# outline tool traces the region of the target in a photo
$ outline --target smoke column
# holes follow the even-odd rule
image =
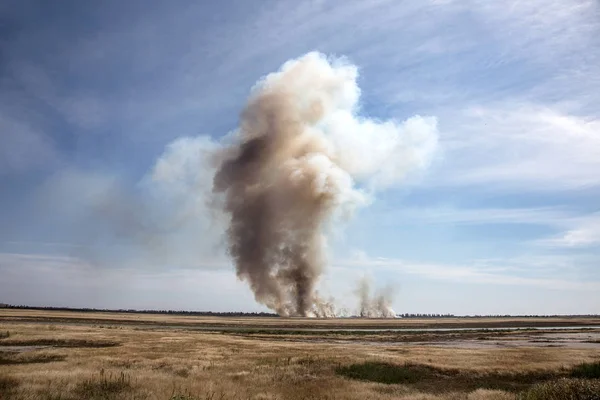
[[[391,305],[392,305],[394,291],[392,286],[387,286],[377,292],[371,298],[371,282],[365,277],[359,281],[356,293],[359,298],[359,316],[367,318],[395,318],[396,314]]]
[[[341,59],[329,59],[318,53],[310,53],[300,58],[286,62],[279,71],[268,75],[256,84],[241,115],[239,127],[230,144],[216,152],[217,168],[213,183],[216,204],[228,217],[227,239],[229,253],[235,263],[238,277],[249,283],[257,301],[285,316],[325,316],[335,312],[332,303],[320,301],[315,288],[326,266],[326,232],[329,224],[351,216],[355,207],[369,204],[375,191],[399,184],[410,170],[426,167],[437,144],[436,119],[416,116],[402,123],[391,121],[380,122],[357,116],[360,93],[357,83],[357,68]]]

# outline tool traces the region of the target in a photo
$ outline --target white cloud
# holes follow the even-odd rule
[[[0,112],[0,175],[19,173],[28,171],[34,169],[46,168],[51,165],[55,165],[59,160],[59,156],[56,151],[53,143],[42,130],[41,130],[31,121],[27,121],[25,118],[21,119],[6,113],[6,108]]]
[[[585,117],[566,114],[550,108],[527,104],[522,106],[514,105],[500,105],[496,107],[485,107],[469,108],[456,120],[444,142],[446,150],[444,170],[440,179],[435,183],[457,185],[484,185],[490,188],[504,189],[509,188],[532,191],[541,190],[559,190],[600,186],[600,120],[593,117]]]
[[[404,207],[386,211],[377,217],[385,219],[409,221],[424,224],[455,224],[466,225],[489,224],[523,224],[557,226],[563,227],[569,225],[570,221],[576,219],[579,215],[569,211],[563,207],[508,208],[467,208],[445,207],[438,206],[425,208]]]
[[[516,0],[502,3],[480,0],[469,4],[474,12],[491,24],[492,29],[496,28],[494,34],[499,41],[505,44],[505,51],[516,53],[521,57],[550,60],[561,58],[567,55],[572,55],[580,50],[585,50],[595,42],[594,38],[598,27],[595,17],[600,10],[597,2],[593,0],[585,0],[573,2],[558,0],[532,0],[524,1]],[[564,60],[567,62],[576,60]]]
[[[537,276],[523,276],[521,267],[513,267],[510,260],[502,260],[492,263],[488,260],[483,262],[474,261],[467,265],[429,263],[423,262],[411,262],[398,259],[378,258],[367,258],[363,256],[356,259],[334,261],[334,266],[341,268],[384,271],[388,273],[417,275],[430,280],[448,281],[458,283],[484,284],[514,286],[524,286],[541,287],[550,289],[571,290],[600,290],[600,281],[582,281],[561,279],[560,272],[547,276],[544,270],[536,270]]]
[[[558,235],[553,237],[540,240],[539,243],[550,246],[572,248],[596,246],[600,245],[600,213],[595,213],[583,218],[581,218],[572,223],[570,228]]]

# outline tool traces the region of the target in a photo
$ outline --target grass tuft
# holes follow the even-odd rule
[[[376,382],[385,384],[414,383],[429,377],[436,372],[433,368],[425,366],[407,363],[403,365],[399,365],[382,362],[363,362],[365,363],[354,364],[347,366],[338,367],[336,372],[341,375],[351,379]]]
[[[92,400],[108,400],[116,398],[123,393],[133,389],[133,385],[130,376],[123,372],[114,375],[111,373],[106,374],[103,368],[98,375],[85,380],[79,383],[76,387],[75,392],[82,398]]]
[[[3,331],[1,332],[0,333],[0,339],[5,339],[10,337],[10,332],[8,331]]]
[[[208,391],[202,396],[194,396],[188,393],[178,393],[171,396],[168,400],[225,400],[225,393],[219,393],[212,391]]]
[[[26,364],[43,363],[47,363],[66,360],[66,356],[57,354],[19,354],[1,353],[0,351],[0,365],[11,365]]]
[[[517,400],[600,400],[600,381],[580,379],[560,379],[535,385],[525,392],[517,396]]]
[[[12,391],[20,385],[20,383],[16,378],[9,376],[0,376],[0,399],[3,398],[3,395],[8,393]]]
[[[571,373],[571,377],[575,378],[596,379],[600,379],[600,361],[589,363],[584,363],[577,365],[572,369]]]

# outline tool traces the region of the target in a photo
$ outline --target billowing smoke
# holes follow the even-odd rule
[[[390,285],[386,286],[374,293],[372,293],[370,280],[366,277],[365,277],[359,281],[356,293],[359,299],[359,307],[358,316],[366,318],[395,318],[396,314],[392,307],[394,291],[393,287]]]
[[[370,203],[374,191],[399,184],[409,171],[426,166],[437,144],[436,122],[434,118],[413,117],[402,123],[391,120],[381,122],[358,116],[360,91],[357,85],[357,68],[341,59],[328,59],[320,53],[310,53],[300,58],[285,63],[279,71],[268,75],[256,84],[242,113],[239,128],[233,138],[233,143],[215,152],[218,165],[213,184],[216,205],[229,217],[227,232],[228,250],[235,263],[238,277],[248,282],[257,301],[285,316],[329,316],[336,313],[333,303],[322,301],[316,293],[316,288],[326,264],[326,235],[330,223],[351,216],[354,208]],[[365,304],[365,316],[373,316],[371,310],[378,310],[376,316],[393,316],[388,297],[383,295]]]

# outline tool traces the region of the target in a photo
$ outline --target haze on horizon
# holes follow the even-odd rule
[[[404,142],[402,151],[415,147],[417,156],[396,158],[417,163],[399,184],[379,190],[380,182],[357,181],[357,189],[369,194],[367,204],[331,228],[327,243],[327,265],[316,291],[357,310],[356,283],[366,275],[380,288],[390,283],[396,289],[392,307],[399,313],[474,314],[600,314],[600,39],[600,3],[592,0],[507,2],[437,0],[397,2],[386,0],[371,2],[298,1],[293,4],[267,0],[259,5],[227,0],[218,5],[192,1],[58,2],[7,0],[0,8],[0,303],[77,307],[241,311],[265,311],[244,282],[240,282],[226,250],[223,216],[207,203],[216,166],[212,155],[225,143],[234,143],[240,115],[257,80],[314,50],[357,67],[357,120],[394,123],[406,130],[434,132],[436,148]],[[427,121],[416,127],[410,121]]]

